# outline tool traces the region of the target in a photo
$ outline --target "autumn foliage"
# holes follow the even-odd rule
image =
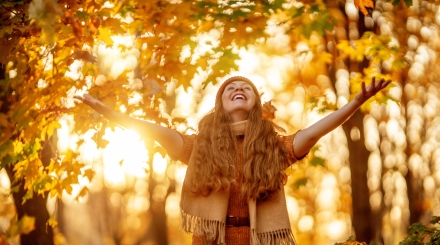
[[[304,43],[309,47],[313,57],[310,63],[317,67],[326,67],[334,57],[322,48],[322,40],[335,26],[343,21],[341,16],[330,10],[327,3],[320,1],[306,1],[296,4],[286,0],[267,1],[263,0],[252,1],[140,0],[110,1],[90,0],[8,0],[0,2],[0,72],[0,168],[11,168],[12,191],[16,191],[21,181],[26,192],[22,199],[23,203],[35,195],[55,196],[61,198],[64,193],[72,194],[72,185],[79,183],[79,177],[92,181],[94,174],[93,170],[81,161],[76,151],[72,150],[55,155],[48,163],[43,163],[42,146],[56,135],[56,131],[61,127],[60,119],[69,115],[75,120],[74,133],[82,134],[93,128],[95,144],[104,149],[107,142],[101,138],[108,124],[85,106],[77,106],[72,98],[75,93],[88,92],[116,110],[133,115],[172,127],[179,119],[169,119],[160,108],[166,99],[165,90],[170,84],[187,89],[192,87],[191,81],[196,77],[203,77],[205,86],[219,82],[221,78],[238,69],[239,49],[257,45],[267,52],[266,40],[274,36],[267,28],[275,28],[288,37],[289,52],[296,49],[299,43]],[[359,88],[362,81],[378,75],[373,66],[392,60],[392,70],[402,69],[406,64],[400,48],[392,45],[390,37],[371,33],[366,34],[355,42],[341,40],[337,45],[341,60],[348,59],[359,61],[371,56],[371,67],[352,80],[353,89]],[[106,49],[114,49],[125,58],[125,63],[112,66],[112,58],[103,54]],[[373,0],[355,0],[355,4],[366,16],[374,7]],[[276,108],[269,101],[264,106],[266,119],[273,120]],[[12,234],[28,232],[30,225]],[[89,191],[85,187],[76,198],[84,195]],[[48,224],[56,226],[56,221],[51,219]],[[391,72],[383,76],[388,79],[392,76]],[[84,142],[80,140],[76,146],[81,146]],[[284,50],[280,52],[272,55],[283,55]],[[130,101],[133,96],[137,98],[136,102]]]

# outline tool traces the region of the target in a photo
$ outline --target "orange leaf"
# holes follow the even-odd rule
[[[263,114],[262,116],[264,120],[272,121],[275,117],[275,112],[277,109],[271,103],[271,101],[270,101],[263,103]]]
[[[369,15],[370,13],[374,8],[374,4],[373,0],[354,0],[354,3],[357,8],[365,15]]]

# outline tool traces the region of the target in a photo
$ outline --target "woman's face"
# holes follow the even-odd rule
[[[222,97],[222,102],[223,108],[227,114],[228,113],[234,123],[235,122],[242,121],[247,119],[250,112],[255,105],[256,101],[256,95],[253,90],[252,86],[248,83],[244,81],[237,80],[230,83],[226,86],[223,92]]]

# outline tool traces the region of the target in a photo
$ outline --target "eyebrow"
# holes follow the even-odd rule
[[[234,82],[230,82],[227,86],[232,85],[230,84],[236,85],[237,82],[244,83],[247,85],[251,85],[247,82],[245,81],[232,81]]]

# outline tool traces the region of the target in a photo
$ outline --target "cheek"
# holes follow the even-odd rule
[[[221,100],[222,107],[223,109],[227,108],[228,104],[229,103],[227,98],[222,97]]]
[[[254,95],[251,100],[252,107],[253,106],[257,105],[255,104],[258,103],[257,99]]]

